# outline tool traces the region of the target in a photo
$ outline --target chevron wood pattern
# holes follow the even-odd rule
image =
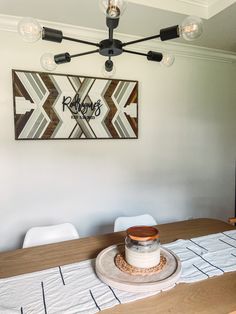
[[[133,81],[101,78],[48,73],[17,70],[12,70],[13,82],[14,111],[15,133],[15,139],[19,140],[48,139],[138,139],[138,81]]]

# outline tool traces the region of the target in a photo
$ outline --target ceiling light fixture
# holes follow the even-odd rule
[[[55,55],[48,53],[44,54],[41,58],[41,64],[43,68],[49,71],[54,71],[58,64],[68,63],[73,58],[91,54],[98,53],[103,56],[107,57],[104,67],[104,73],[111,76],[114,72],[113,57],[126,53],[144,56],[150,61],[158,62],[165,66],[170,66],[174,63],[174,58],[172,55],[151,51],[144,53],[126,49],[127,46],[138,43],[158,38],[162,41],[165,41],[177,38],[182,36],[185,39],[191,41],[196,39],[203,33],[203,24],[200,18],[192,16],[186,18],[181,25],[177,25],[161,29],[159,34],[123,43],[119,40],[114,38],[113,34],[115,29],[118,27],[120,17],[124,12],[126,5],[125,1],[121,0],[100,0],[100,6],[106,16],[106,24],[108,28],[108,38],[96,43],[75,38],[64,36],[61,30],[54,29],[45,27],[41,27],[37,21],[31,18],[23,18],[18,25],[18,31],[25,41],[30,42],[35,42],[41,38],[48,41],[60,43],[64,40],[71,41],[88,45],[95,46],[96,49],[86,52],[70,55],[68,52]]]

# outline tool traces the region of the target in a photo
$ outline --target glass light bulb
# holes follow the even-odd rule
[[[37,20],[34,19],[29,17],[26,17],[19,21],[17,28],[18,28],[18,32],[22,37],[24,41],[31,42],[35,42],[40,39],[42,31],[42,29],[40,25]]]
[[[169,66],[173,65],[174,61],[175,61],[175,57],[173,55],[169,54],[165,53],[167,54],[163,54],[163,57],[160,63],[162,65],[166,67],[171,67]]]
[[[41,66],[46,70],[48,71],[52,71],[56,69],[57,67],[57,65],[54,60],[54,55],[51,53],[46,53],[42,55],[40,59]]]
[[[114,77],[114,76],[116,73],[116,68],[113,62],[113,67],[111,71],[107,71],[105,66],[105,62],[102,68],[102,73],[103,77],[110,78]]]
[[[192,16],[190,16],[186,18],[181,25],[180,29],[180,33],[183,37],[185,40],[192,41],[200,37],[203,32],[203,24],[202,20],[198,17]]]
[[[118,18],[123,14],[126,7],[126,2],[123,0],[100,0],[100,6],[102,10],[107,17],[115,19],[116,18]]]

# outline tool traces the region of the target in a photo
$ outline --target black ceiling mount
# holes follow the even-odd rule
[[[125,1],[121,0],[100,0],[101,4],[106,15],[106,24],[108,28],[108,38],[96,43],[80,39],[64,36],[61,30],[54,29],[46,27],[42,28],[38,22],[31,18],[24,18],[18,25],[18,30],[21,36],[27,41],[33,42],[37,40],[41,37],[43,40],[60,43],[64,40],[66,40],[88,45],[95,46],[95,50],[85,52],[71,55],[68,52],[56,55],[50,59],[49,54],[45,54],[46,57],[42,56],[41,63],[46,70],[54,70],[56,65],[70,62],[72,58],[97,53],[108,58],[105,64],[105,69],[107,72],[111,72],[113,68],[113,63],[110,58],[126,53],[137,55],[144,56],[150,61],[160,62],[169,67],[173,62],[174,58],[169,55],[158,52],[150,51],[145,53],[124,49],[127,46],[158,38],[162,41],[170,40],[182,36],[187,40],[193,40],[199,37],[203,30],[201,18],[191,16],[186,18],[181,25],[182,26],[177,25],[161,29],[159,34],[123,43],[119,40],[114,38],[114,30],[118,27],[121,14],[124,10],[125,6]]]

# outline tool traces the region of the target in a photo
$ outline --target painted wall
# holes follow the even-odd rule
[[[14,141],[14,134],[11,69],[41,70],[39,62],[40,56],[46,51],[58,53],[66,51],[76,53],[86,48],[66,43],[61,46],[51,43],[39,42],[33,45],[22,42],[17,34],[0,32],[1,41],[0,58],[1,62],[0,79],[1,88],[0,107],[0,213],[1,220],[0,233],[0,251],[21,247],[24,233],[32,226],[71,222],[75,224],[81,236],[111,231],[114,219],[120,215],[136,215],[147,212],[153,215],[160,223],[170,221],[182,220],[194,217],[213,217],[225,219],[233,215],[234,201],[234,172],[236,144],[235,140],[236,134],[236,66],[229,63],[178,57],[173,67],[165,69],[154,63],[148,63],[144,58],[129,55],[118,57],[116,61],[117,69],[116,77],[139,80],[139,140],[41,141]],[[71,64],[61,66],[56,72],[96,76],[101,76],[101,69],[104,59],[94,55],[75,60]]]

